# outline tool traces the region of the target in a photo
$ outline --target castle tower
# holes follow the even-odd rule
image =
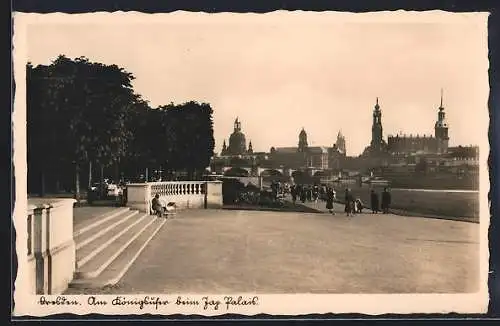
[[[378,96],[376,99],[376,104],[374,108],[373,115],[372,134],[371,147],[372,151],[376,151],[377,152],[381,151],[382,147],[383,139],[383,131],[381,119],[382,118],[382,114],[378,101]]]
[[[306,152],[308,147],[307,137],[307,133],[305,131],[303,127],[299,135],[298,152]]]
[[[438,118],[435,124],[435,137],[437,141],[437,151],[439,154],[446,153],[448,149],[449,138],[448,133],[448,125],[445,118],[445,114],[443,104],[443,91],[441,88],[441,100],[440,105],[438,109]]]

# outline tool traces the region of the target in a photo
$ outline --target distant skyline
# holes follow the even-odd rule
[[[297,146],[299,132],[303,128],[307,131],[309,144],[313,146],[332,146],[340,129],[345,136],[348,155],[359,155],[369,143],[371,136],[372,112],[377,96],[381,107],[384,138],[396,133],[431,135],[437,118],[441,89],[444,90],[444,106],[450,130],[450,145],[482,144],[488,127],[488,80],[487,15],[442,13],[436,18],[430,13],[393,13],[363,14],[294,12],[262,14],[187,14],[141,15],[141,19],[122,13],[93,15],[38,15],[27,28],[28,60],[35,64],[48,64],[62,53],[71,58],[86,56],[92,61],[118,65],[135,75],[134,89],[154,107],[172,102],[180,103],[192,100],[210,103],[214,110],[214,133],[217,153],[233,131],[234,120],[239,117],[248,143],[251,139],[254,151],[268,151],[270,147]]]

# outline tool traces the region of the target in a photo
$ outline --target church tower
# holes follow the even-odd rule
[[[345,155],[346,153],[346,145],[345,138],[342,133],[343,132],[339,131],[337,136],[336,145],[337,148],[340,153]]]
[[[241,130],[242,130],[241,125],[241,123],[237,117],[234,123],[234,130],[232,134],[230,135],[229,140],[229,146],[227,151],[228,155],[242,155],[246,154],[246,140],[245,136]]]
[[[248,154],[253,154],[253,146],[251,141],[250,140],[248,147]]]
[[[227,147],[225,139],[224,139],[221,152],[221,156],[223,156],[227,154]]]
[[[234,132],[237,133],[235,132],[240,132],[241,130],[241,122],[240,122],[238,117],[237,117],[234,123]]]
[[[378,96],[376,99],[376,104],[374,108],[373,115],[372,134],[371,147],[372,151],[380,152],[382,148],[383,138],[383,131],[381,119],[382,118],[382,114],[378,101]]]
[[[438,118],[435,124],[435,136],[437,143],[437,151],[439,154],[446,153],[448,149],[449,138],[448,133],[448,125],[445,118],[445,114],[443,104],[443,91],[441,88],[441,100],[440,105],[438,109]]]
[[[303,127],[299,135],[298,152],[306,152],[308,147],[307,137],[307,133],[305,131]]]

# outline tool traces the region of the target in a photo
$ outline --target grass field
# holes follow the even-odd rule
[[[438,192],[416,191],[411,191],[400,189],[391,189],[391,208],[408,212],[442,216],[462,217],[479,218],[479,194],[472,192]],[[370,205],[370,188],[359,188],[353,187],[352,190],[355,197],[359,197],[367,207]],[[343,202],[345,188],[336,188],[337,194],[337,198]],[[376,189],[381,200],[381,193],[383,189]]]

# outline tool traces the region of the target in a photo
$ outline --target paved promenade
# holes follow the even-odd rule
[[[307,213],[221,210],[193,210],[179,213],[176,217],[168,221],[117,285],[101,291],[102,294],[162,293],[190,292],[221,293],[247,292],[268,293],[424,293],[467,292],[476,291],[478,282],[479,224],[389,215],[360,214],[350,219],[343,214],[336,215]]]

